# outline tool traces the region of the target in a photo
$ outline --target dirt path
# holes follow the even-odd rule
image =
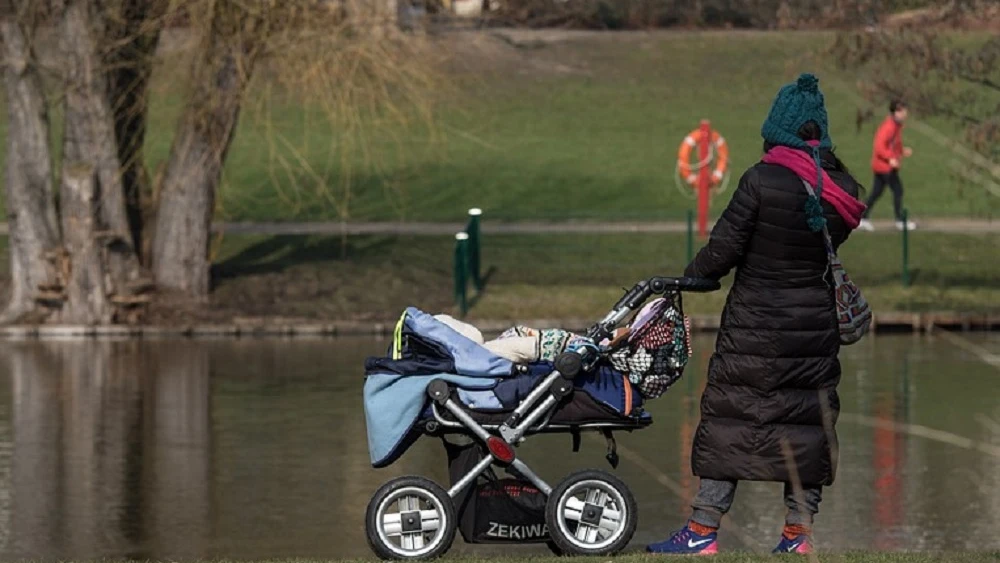
[[[465,223],[409,222],[286,222],[236,222],[215,224],[214,230],[230,234],[289,235],[389,235],[444,236],[456,234],[465,228]],[[601,234],[658,233],[685,233],[687,228],[686,222],[619,222],[571,221],[555,223],[531,222],[494,222],[484,221],[481,232],[489,234]],[[1000,234],[1000,220],[996,221],[969,219],[927,219],[919,222],[918,231],[955,234]],[[898,233],[891,221],[874,221],[877,234]],[[7,223],[0,223],[0,235],[8,234]]]
[[[352,222],[344,224],[333,222],[314,222],[310,223],[222,223],[216,228],[230,234],[246,234],[299,235],[309,234],[330,235],[340,234],[357,235],[452,235],[464,229],[465,225],[460,223],[394,222]],[[635,233],[685,233],[687,228],[686,222],[566,222],[557,223],[525,222],[500,223],[485,221],[482,227],[483,232],[489,234],[592,234]],[[929,219],[920,221],[918,230],[928,232],[962,234],[1000,233],[1000,221],[991,221],[967,219]],[[891,221],[875,221],[876,233],[897,233]]]

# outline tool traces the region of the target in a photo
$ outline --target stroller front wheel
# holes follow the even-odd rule
[[[626,547],[636,530],[638,513],[636,502],[629,489],[620,479],[606,472],[595,470],[586,470],[572,474],[559,483],[549,496],[546,507],[546,523],[553,543],[564,555],[610,555],[618,553]]]
[[[394,479],[383,485],[370,500],[366,513],[366,533],[369,544],[374,553],[382,559],[403,560],[424,560],[440,557],[451,547],[456,533],[457,521],[453,502],[445,490],[434,482],[421,477],[407,476]]]

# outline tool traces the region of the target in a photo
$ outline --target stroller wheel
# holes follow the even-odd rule
[[[431,559],[441,556],[450,548],[455,536],[457,521],[453,503],[447,492],[434,482],[420,477],[407,476],[394,479],[383,485],[375,494],[368,505],[365,522],[367,539],[374,553],[382,559],[405,560],[420,560]]]
[[[626,485],[618,478],[605,472],[596,470],[586,470],[572,474],[559,483],[549,496],[546,507],[546,522],[553,543],[564,555],[611,555],[619,552],[626,547],[636,530],[638,513],[636,502]]]

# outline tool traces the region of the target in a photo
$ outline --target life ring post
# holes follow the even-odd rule
[[[698,226],[699,237],[704,240],[708,237],[707,228],[710,199],[710,190],[712,186],[712,172],[709,166],[702,165],[698,171],[697,188]],[[712,132],[710,120],[704,119],[700,121],[700,136],[698,146],[699,161],[705,163],[710,157]]]
[[[709,120],[703,119],[699,126],[684,137],[678,149],[675,176],[678,185],[687,184],[693,191],[697,201],[698,231],[699,237],[703,240],[708,237],[708,215],[713,191],[724,189],[728,176],[729,149],[725,139],[718,131],[713,131]],[[697,149],[697,163],[692,164],[691,160],[692,154]]]

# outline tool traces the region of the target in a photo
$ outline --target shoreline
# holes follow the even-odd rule
[[[184,338],[189,339],[292,338],[383,337],[391,335],[396,322],[359,321],[293,322],[275,320],[271,323],[265,319],[252,322],[237,322],[218,324],[138,325],[131,326],[123,325],[90,326],[80,325],[13,325],[0,327],[0,340],[24,340],[145,339]],[[936,329],[964,331],[1000,331],[1000,314],[960,313],[956,312],[915,313],[895,312],[876,316],[872,329],[874,333],[931,333]],[[578,319],[537,319],[526,321],[472,319],[471,322],[485,334],[498,334],[515,323],[540,327],[556,327],[581,332],[594,322]],[[715,315],[691,315],[692,332],[715,333],[719,326],[719,317]]]

